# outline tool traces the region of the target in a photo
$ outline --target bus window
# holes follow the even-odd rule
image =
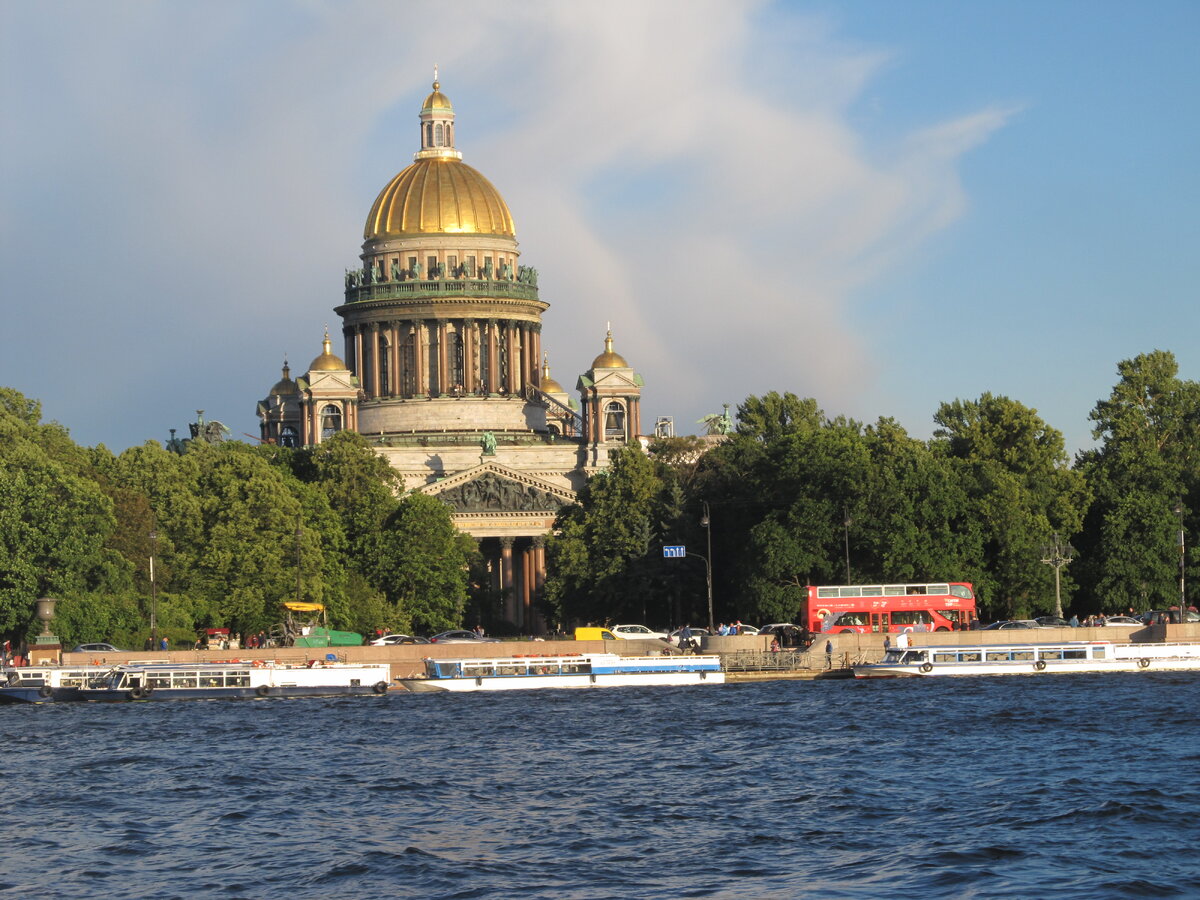
[[[955,584],[949,586],[949,593],[954,596],[964,599],[973,599],[973,595],[969,588],[964,585]]]

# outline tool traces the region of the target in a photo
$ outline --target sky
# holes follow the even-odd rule
[[[617,351],[644,377],[643,430],[669,415],[678,434],[702,433],[701,417],[773,390],[814,398],[829,417],[894,418],[915,438],[929,438],[939,404],[994,393],[1031,407],[1064,436],[1069,455],[1093,444],[1088,414],[1115,386],[1118,362],[1157,349],[1174,352],[1183,378],[1200,381],[1199,225],[1200,3],[1037,0],[787,2],[783,0],[549,0],[104,2],[0,0],[0,319],[4,336],[0,383],[33,398],[80,443],[120,450],[185,429],[200,408],[241,437],[258,435],[255,409],[289,360],[295,377],[317,356],[328,324],[338,353],[343,272],[356,264],[371,202],[418,148],[418,113],[436,66],[456,113],[457,149],[502,192],[514,216],[524,264],[537,267],[544,313],[542,340],[554,378],[570,389],[600,351],[610,322]]]

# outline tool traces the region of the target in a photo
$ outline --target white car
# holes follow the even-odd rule
[[[1130,616],[1122,615],[1107,616],[1103,624],[1106,626],[1143,627],[1143,623],[1140,620]]]
[[[667,633],[654,631],[644,625],[630,624],[612,626],[610,630],[616,638],[622,639],[667,640]]]

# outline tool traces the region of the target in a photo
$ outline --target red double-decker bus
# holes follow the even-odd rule
[[[806,606],[803,617],[807,628],[813,632],[899,633],[908,630],[919,632],[967,630],[977,618],[976,601],[972,584],[950,582],[843,586],[808,586]]]

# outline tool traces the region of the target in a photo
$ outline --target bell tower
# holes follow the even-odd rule
[[[589,466],[602,466],[606,464],[608,451],[641,435],[640,416],[640,403],[643,380],[613,348],[611,325],[607,330],[604,352],[597,356],[588,372],[580,376],[578,384],[583,406],[584,433]]]

